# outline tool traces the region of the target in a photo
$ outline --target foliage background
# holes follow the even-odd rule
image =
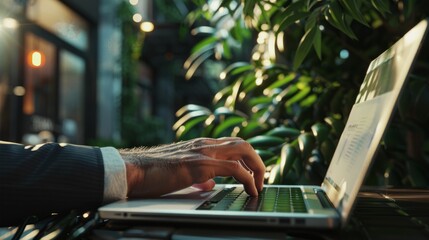
[[[219,74],[220,89],[214,97],[212,106],[186,105],[177,111],[178,120],[173,127],[179,140],[203,136],[211,137],[234,136],[242,137],[250,142],[262,157],[267,167],[266,183],[310,183],[319,184],[322,180],[368,65],[370,61],[398,39],[413,26],[428,15],[428,3],[424,1],[390,0],[355,1],[337,0],[314,1],[304,0],[259,1],[249,0],[200,1],[195,0],[196,9],[187,15],[187,21],[194,34],[203,36],[203,40],[196,45],[184,65],[186,70],[185,78],[191,78],[196,74],[203,75],[208,63],[213,60],[225,63],[225,67]],[[366,184],[405,186],[427,186],[429,181],[425,173],[429,168],[428,115],[424,109],[429,105],[428,62],[427,58],[418,63],[418,73],[411,78],[398,105],[399,110],[383,140],[372,172]]]

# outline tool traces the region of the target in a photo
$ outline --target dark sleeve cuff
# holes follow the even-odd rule
[[[65,212],[74,209],[89,209],[97,207],[102,203],[103,196],[104,176],[103,162],[100,150],[97,148],[64,144],[51,143],[26,147],[22,145],[0,143],[0,221],[18,221],[30,215],[45,216],[53,212]]]

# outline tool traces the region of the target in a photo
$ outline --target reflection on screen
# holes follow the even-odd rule
[[[390,91],[394,89],[395,83],[397,79],[396,74],[398,65],[392,64],[394,62],[394,57],[390,57],[384,61],[374,69],[371,69],[367,74],[362,84],[358,95],[355,103],[360,103],[374,98]]]
[[[388,123],[402,87],[410,70],[412,64],[416,56],[427,28],[427,22],[423,21],[409,32],[400,40],[388,50],[383,53],[371,63],[368,69],[367,74],[362,84],[358,95],[338,144],[327,173],[323,186],[327,190],[327,194],[331,201],[340,211],[344,220],[347,217],[358,192],[374,156]]]

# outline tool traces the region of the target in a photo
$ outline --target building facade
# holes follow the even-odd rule
[[[111,139],[119,138],[118,116],[121,87],[120,67],[119,63],[121,42],[120,28],[114,17],[116,5],[120,0],[65,1],[51,0],[6,0],[0,2],[0,52],[3,56],[0,60],[0,139],[33,144],[42,141],[61,141],[80,144],[87,143],[88,139],[104,138]]]

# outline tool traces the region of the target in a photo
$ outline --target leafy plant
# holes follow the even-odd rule
[[[389,0],[357,1],[336,0],[318,1],[301,0],[265,1],[246,0],[242,1],[226,0],[222,1],[195,2],[201,6],[189,15],[190,23],[201,17],[206,19],[210,26],[197,26],[194,32],[208,35],[194,49],[185,66],[188,78],[192,77],[200,65],[212,56],[230,64],[218,75],[225,86],[214,96],[212,108],[188,104],[177,111],[178,120],[174,126],[178,139],[185,139],[197,136],[219,137],[226,136],[239,136],[250,142],[263,159],[267,167],[267,183],[321,183],[324,175],[355,98],[366,69],[371,59],[380,53],[379,48],[385,48],[396,39],[384,34],[407,23],[411,26],[418,15],[415,1],[401,1],[398,5]],[[376,184],[393,182],[385,173],[391,169],[398,171],[395,164],[405,162],[392,157],[385,139],[380,156],[385,160],[374,169],[378,170],[370,179]],[[427,183],[427,179],[415,164],[408,161],[402,165],[420,179],[414,181],[409,174],[398,174],[402,180],[396,181],[402,184],[417,182],[421,185]],[[231,62],[234,51],[251,51],[251,59]],[[240,44],[252,40],[256,42],[251,49],[240,49]],[[419,166],[429,167],[421,153]],[[399,36],[405,32],[405,27],[393,35]],[[422,91],[420,99],[425,101]],[[401,121],[400,126],[409,124]],[[428,84],[426,78],[421,84]],[[425,102],[416,106],[424,106]]]
[[[121,128],[121,142],[114,144],[121,147],[142,146],[140,145],[149,146],[156,145],[164,142],[161,120],[152,116],[142,116],[139,111],[138,98],[137,94],[138,84],[137,68],[139,59],[141,52],[144,37],[144,33],[138,30],[137,25],[133,22],[132,17],[134,13],[133,7],[128,2],[123,2],[118,5],[118,16],[121,22],[122,38],[122,56],[120,61],[122,72],[121,112],[120,118]],[[101,145],[103,142],[99,140]]]

